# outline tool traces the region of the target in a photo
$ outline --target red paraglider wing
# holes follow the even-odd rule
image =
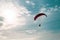
[[[41,13],[37,14],[34,18],[35,21],[39,16],[45,15],[47,18],[47,15],[43,13]]]

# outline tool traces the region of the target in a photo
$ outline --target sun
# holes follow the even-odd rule
[[[9,24],[13,24],[16,20],[16,13],[14,11],[16,10],[10,9],[6,8],[8,9],[3,10],[3,15],[5,18],[5,22]]]
[[[2,29],[8,29],[18,26],[16,25],[21,25],[20,28],[21,26],[26,24],[26,20],[25,17],[18,13],[20,13],[24,13],[18,9],[20,8],[15,7],[17,6],[12,4],[13,3],[9,3],[7,4],[3,4],[1,8],[1,16],[5,18],[4,19],[3,25],[4,24],[1,28]],[[20,16],[18,19],[19,14]],[[19,12],[19,11],[20,11],[21,12]]]

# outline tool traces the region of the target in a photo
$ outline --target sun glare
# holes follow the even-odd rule
[[[14,10],[10,9],[7,9],[3,11],[3,15],[5,18],[6,23],[9,23],[10,24],[15,22],[16,20],[16,12],[15,14]]]
[[[3,7],[1,11],[2,11],[2,16],[5,18],[3,23],[5,24],[1,27],[4,29],[7,29],[15,27],[18,25],[25,25],[26,24],[26,20],[24,16],[20,15],[22,17],[18,18],[17,19],[18,15],[17,15],[19,12],[19,8],[16,8],[16,6],[11,4],[4,4],[6,5],[1,7]],[[22,11],[21,10],[21,12],[22,12]]]

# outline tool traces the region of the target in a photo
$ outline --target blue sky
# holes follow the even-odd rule
[[[60,1],[59,0],[27,0],[27,1],[30,1],[31,3],[26,3],[26,0],[22,0],[20,1],[22,5],[25,6],[30,11],[32,12],[31,15],[34,15],[34,14],[36,15],[37,14],[38,14],[41,8],[45,8],[46,9],[46,11],[50,9],[51,13],[49,14],[49,12],[45,14],[49,14],[47,19],[44,21],[45,22],[45,24],[44,24],[47,28],[44,28],[45,30],[59,31],[60,28],[60,21],[59,21],[60,20],[60,16],[59,15],[60,15],[60,8],[59,7],[60,7],[60,4],[59,3],[60,3]],[[34,3],[35,5],[32,5],[31,3]],[[53,10],[57,9],[56,11]],[[45,21],[47,21],[46,23]],[[52,11],[51,11],[52,10]],[[50,16],[50,17],[49,16]],[[46,24],[46,25],[45,24]]]
[[[1,25],[0,30],[0,40],[60,40],[59,36],[60,38],[60,0],[0,0],[0,15],[1,13],[0,18],[0,27]],[[48,16],[46,17],[44,16],[40,17],[35,21],[33,20],[35,15],[37,15],[37,14],[42,12],[44,13]],[[16,18],[12,16],[16,16],[17,14],[17,18],[15,19],[13,18]],[[41,27],[37,26],[40,24],[41,24]],[[2,22],[1,20],[1,17],[3,17],[5,18],[2,18]],[[7,8],[7,12],[6,10]]]

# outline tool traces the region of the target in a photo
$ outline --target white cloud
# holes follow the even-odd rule
[[[26,1],[27,4],[31,4],[33,7],[35,4],[35,3],[29,0],[26,0]]]
[[[7,40],[7,39],[14,39],[17,40],[18,38],[19,40],[36,40],[38,36],[35,35],[29,35],[23,32],[3,31],[2,34],[0,34],[0,37],[1,39],[6,39]],[[1,33],[1,32],[0,33]]]
[[[59,10],[57,5],[54,6],[56,7],[48,7],[50,8],[44,7],[46,6],[41,7],[39,12],[47,13],[48,15],[48,13],[51,14],[51,12],[54,12]]]
[[[2,33],[0,32],[1,33],[0,36],[0,40],[51,40],[49,39],[54,40],[60,40],[59,36],[60,38],[60,33],[53,33],[49,31],[42,31],[40,32],[36,31],[36,33],[30,34],[28,33],[27,35],[27,33],[23,31],[21,32],[22,31],[18,32],[14,31],[16,32],[12,31],[3,31]]]
[[[36,4],[33,2],[30,3],[34,6]]]
[[[35,33],[38,31],[36,30],[26,30],[25,32],[30,34]]]
[[[17,26],[18,25],[25,25],[26,23],[26,17],[24,16],[30,16],[30,11],[27,11],[29,10],[25,7],[24,6],[13,3],[12,0],[10,1],[7,0],[9,2],[5,2],[7,1],[5,0],[3,1],[1,1],[0,4],[0,16],[3,16],[5,18],[3,22],[1,23],[5,24],[0,28],[0,30],[4,29],[4,30],[13,28]],[[15,2],[15,1],[14,0],[14,2]],[[13,16],[14,16],[14,17],[13,18]],[[15,18],[15,19],[14,20],[14,18]],[[20,18],[21,18],[21,19],[20,20]],[[10,27],[10,25],[11,25],[11,26]]]
[[[28,0],[25,2],[29,4],[31,2]]]

